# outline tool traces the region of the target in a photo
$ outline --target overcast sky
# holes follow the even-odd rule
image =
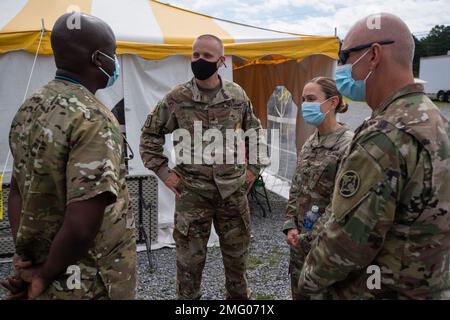
[[[337,27],[339,37],[343,37],[353,22],[370,14],[382,12],[388,12],[400,16],[408,25],[413,33],[422,33],[427,32],[436,24],[450,25],[450,0],[388,0],[382,1],[376,0],[245,0],[160,0],[172,5],[220,18],[272,29],[297,33],[324,35],[334,35],[334,28]]]

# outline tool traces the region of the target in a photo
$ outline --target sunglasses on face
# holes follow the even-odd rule
[[[377,43],[381,45],[385,45],[394,43],[396,41],[390,40],[385,40],[381,41],[378,41],[365,44],[356,46],[345,50],[340,50],[339,53],[339,65],[345,65],[350,55],[350,53],[359,51],[364,49],[369,48],[374,44]]]

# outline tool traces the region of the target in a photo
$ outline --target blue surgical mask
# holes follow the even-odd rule
[[[114,61],[115,65],[115,67],[114,71],[112,75],[110,75],[101,67],[98,68],[108,77],[108,81],[106,87],[111,87],[118,78],[120,73],[120,65],[118,59],[116,55],[114,55],[114,58],[113,58],[106,54],[100,51],[97,51],[108,58],[113,61]]]
[[[373,70],[370,71],[364,80],[354,80],[352,77],[352,68],[371,50],[368,50],[356,61],[352,64],[347,64],[337,67],[335,75],[336,82],[336,86],[338,90],[342,95],[347,97],[352,100],[357,101],[365,101],[366,89],[366,82],[370,75],[372,74]]]
[[[311,125],[318,126],[322,124],[325,119],[325,118],[329,111],[325,113],[321,112],[320,107],[320,105],[332,98],[329,98],[321,103],[319,102],[303,102],[302,105],[302,114],[305,121],[307,123]]]

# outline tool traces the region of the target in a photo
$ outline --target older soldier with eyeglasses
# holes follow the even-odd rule
[[[357,101],[366,101],[373,111],[372,116],[356,130],[354,139],[338,173],[331,205],[327,209],[331,215],[306,258],[299,280],[299,293],[307,298],[362,299],[441,299],[450,297],[449,281],[450,233],[450,189],[447,184],[450,179],[450,125],[437,108],[424,94],[422,85],[414,83],[412,64],[414,52],[414,42],[410,31],[405,23],[399,18],[390,14],[381,14],[360,20],[351,29],[346,37],[340,55],[341,61],[336,73],[337,88],[345,96]],[[378,18],[378,26],[367,23]]]

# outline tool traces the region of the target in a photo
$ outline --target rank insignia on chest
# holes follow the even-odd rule
[[[236,109],[232,108],[230,112],[229,119],[232,121],[238,121],[240,119],[240,115],[241,111],[240,109]]]
[[[215,128],[217,128],[219,124],[219,122],[217,118],[213,118],[215,119],[210,119],[209,122],[210,127]]]
[[[344,172],[344,173],[341,177],[339,183],[339,187],[340,193],[342,197],[347,198],[351,197],[356,194],[359,189],[360,185],[360,178],[358,173],[352,170],[351,170]]]

